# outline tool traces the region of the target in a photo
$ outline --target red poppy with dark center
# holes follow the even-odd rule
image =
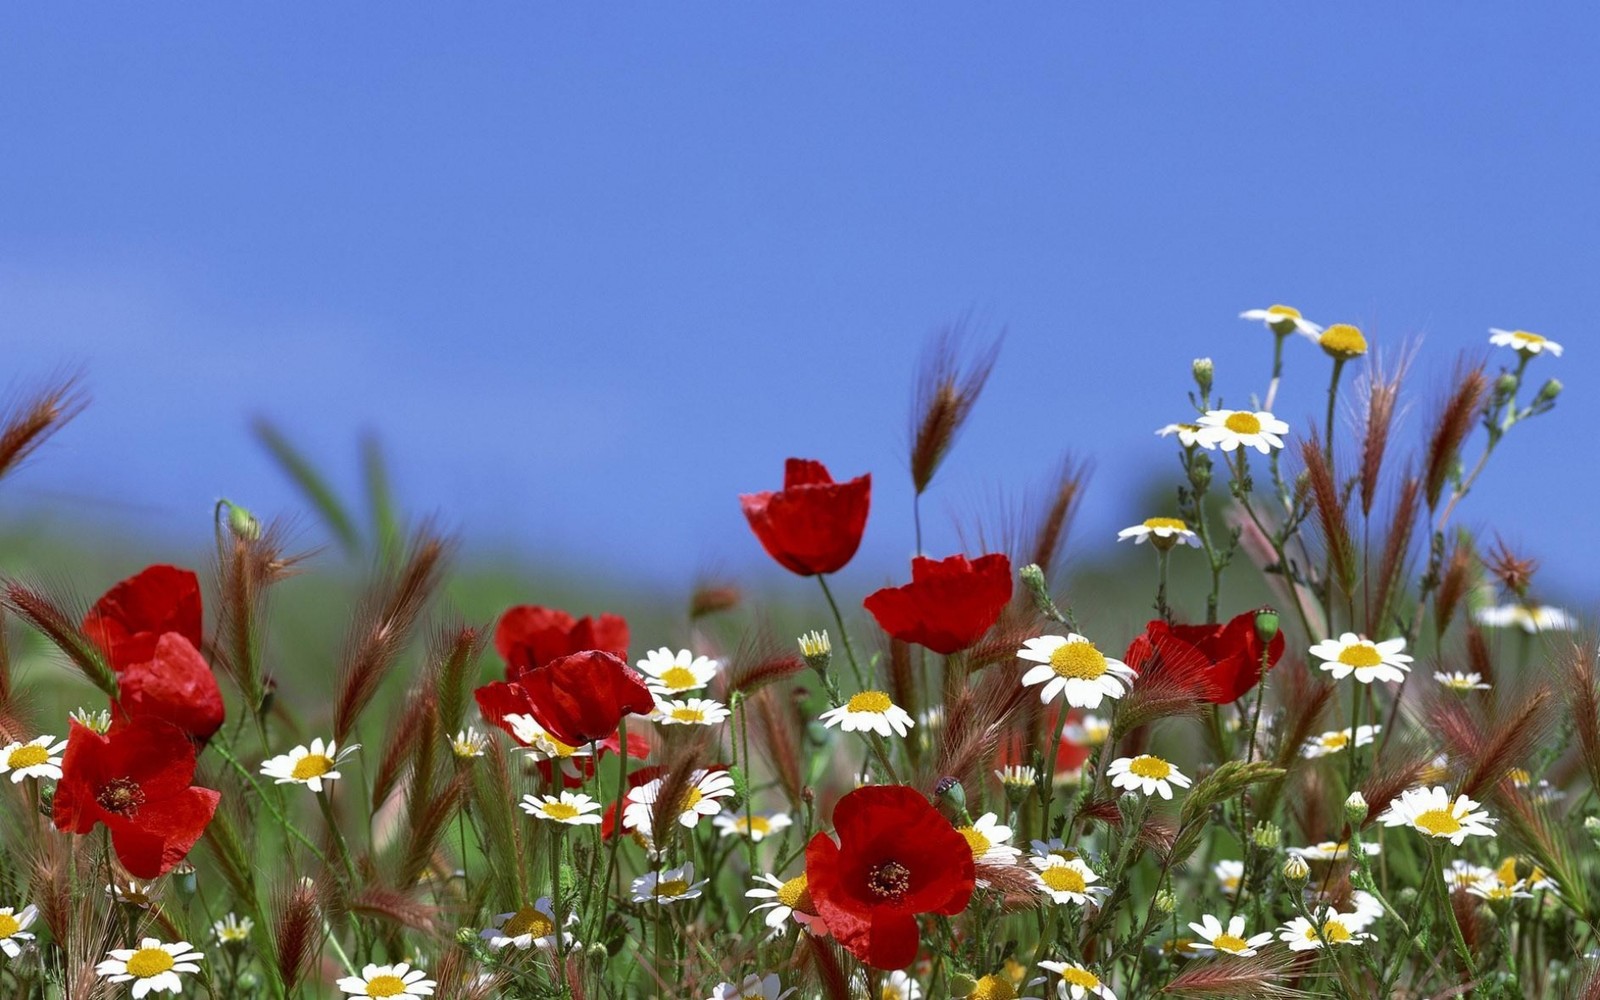
[[[62,765],[63,778],[57,784],[52,807],[56,828],[85,835],[102,822],[109,828],[115,854],[130,874],[148,880],[164,874],[181,862],[209,824],[221,796],[216,790],[190,786],[195,768],[195,747],[181,730],[165,722],[141,719],[117,727],[103,735],[72,721]]]
[[[1172,625],[1160,620],[1150,621],[1144,633],[1134,639],[1125,655],[1125,662],[1136,671],[1144,673],[1157,657],[1204,662],[1196,695],[1215,704],[1231,704],[1254,688],[1263,675],[1262,658],[1266,652],[1266,670],[1275,665],[1284,652],[1284,636],[1280,631],[1265,647],[1258,638],[1255,625],[1256,611],[1237,615],[1224,625]]]
[[[166,565],[155,565],[114,586],[91,609],[82,625],[86,634],[102,648],[118,678],[120,698],[111,706],[118,720],[148,718],[170,722],[203,744],[224,724],[225,707],[215,674],[199,650],[202,640],[202,609],[198,579],[192,571]]]
[[[888,634],[946,655],[965,649],[983,636],[994,624],[1013,594],[1010,561],[1004,554],[988,554],[970,562],[961,554],[937,561],[921,557],[913,558],[911,583],[900,587],[882,589],[865,598],[864,605]]]
[[[506,664],[507,680],[514,680],[522,673],[561,657],[586,650],[600,650],[626,658],[630,636],[626,620],[620,616],[609,614],[578,619],[564,611],[531,605],[510,607],[500,618],[495,631],[495,647]]]
[[[954,915],[966,909],[975,885],[972,851],[965,838],[917,790],[904,786],[864,786],[844,796],[834,808],[834,825],[839,841],[819,832],[806,849],[806,873],[810,895],[830,931],[850,952],[877,969],[903,969],[915,959],[919,948],[918,913]]]
[[[863,534],[870,504],[871,474],[836,484],[822,462],[793,458],[786,461],[784,489],[780,491],[741,495],[740,502],[750,526],[767,552],[784,567],[800,575],[833,573],[845,566],[855,555]]]

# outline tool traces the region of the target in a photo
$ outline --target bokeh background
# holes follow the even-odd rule
[[[651,5],[7,6],[0,12],[0,378],[18,385],[53,371],[82,370],[94,405],[0,494],[11,563],[60,557],[63,565],[204,559],[212,503],[224,495],[272,517],[306,506],[251,433],[253,419],[270,418],[352,494],[362,434],[383,442],[403,507],[457,530],[474,565],[496,568],[532,598],[564,588],[676,601],[708,571],[781,593],[800,593],[745,530],[736,494],[777,487],[786,455],[821,457],[840,475],[875,474],[874,511],[862,552],[840,586],[853,595],[903,577],[912,545],[905,457],[914,362],[932,330],[964,318],[977,345],[1004,328],[1004,349],[979,409],[927,501],[928,549],[947,554],[971,526],[1043,482],[1066,451],[1097,467],[1070,553],[1080,568],[1148,557],[1114,548],[1115,530],[1150,515],[1178,472],[1173,447],[1152,431],[1188,414],[1189,359],[1214,356],[1223,397],[1241,403],[1266,387],[1271,337],[1237,312],[1286,301],[1320,322],[1356,322],[1388,358],[1414,351],[1413,401],[1399,433],[1413,443],[1458,354],[1488,354],[1488,326],[1530,329],[1565,343],[1568,356],[1533,366],[1567,384],[1556,412],[1517,429],[1458,518],[1542,558],[1541,594],[1584,610],[1598,598],[1593,531],[1600,240],[1599,14],[1593,5],[1219,5],[747,5],[714,10]],[[1328,363],[1308,342],[1293,342],[1278,410],[1298,431],[1321,414]],[[113,580],[107,569],[81,584],[91,594]],[[305,543],[328,540],[305,516]]]

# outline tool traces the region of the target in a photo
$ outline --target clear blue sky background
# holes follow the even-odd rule
[[[1462,514],[1545,557],[1545,587],[1581,604],[1600,595],[1593,572],[1600,297],[1600,15],[1592,3],[1311,5],[1274,3],[1160,5],[754,4],[726,5],[6,5],[0,15],[0,319],[6,379],[82,364],[96,399],[92,410],[4,496],[4,516],[43,506],[62,527],[101,517],[200,548],[211,502],[225,493],[271,514],[296,502],[248,436],[249,416],[270,415],[353,481],[356,434],[372,427],[392,445],[411,508],[440,511],[474,543],[679,585],[708,564],[774,576],[742,524],[735,494],[777,485],[786,454],[822,457],[840,474],[875,472],[875,507],[857,583],[903,575],[910,539],[904,453],[911,368],[928,330],[965,311],[1010,332],[987,396],[930,502],[933,550],[955,547],[951,516],[993,506],[996,493],[1038,483],[1064,449],[1097,461],[1096,488],[1077,537],[1099,546],[1146,513],[1139,498],[1176,464],[1151,430],[1184,414],[1189,358],[1214,355],[1222,391],[1237,401],[1265,387],[1268,336],[1234,314],[1281,300],[1323,322],[1356,321],[1384,351],[1420,344],[1414,384],[1431,399],[1459,350],[1485,351],[1488,326],[1527,327],[1566,343],[1568,357],[1535,365],[1568,385],[1557,412],[1518,431]],[[1325,359],[1297,342],[1279,412],[1298,428],[1321,411]]]

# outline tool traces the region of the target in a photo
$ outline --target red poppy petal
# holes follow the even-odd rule
[[[168,565],[154,565],[115,585],[93,605],[83,624],[84,631],[104,650],[115,667],[149,658],[160,635],[167,632],[177,632],[198,648],[202,643],[202,602],[198,579],[192,571]]]
[[[889,970],[906,968],[915,960],[919,947],[919,931],[916,919],[913,915],[882,909],[874,911],[871,922],[869,943],[866,956],[861,956],[870,965],[876,968]]]
[[[131,818],[111,817],[108,821],[112,836],[112,843],[120,861],[130,874],[141,879],[152,879],[166,873],[184,859],[210,822],[220,800],[220,792],[194,786],[169,797],[147,801]]]
[[[518,684],[497,681],[474,690],[474,697],[486,722],[504,731],[515,739],[516,735],[506,717],[512,715],[533,715],[533,708],[525,690]]]
[[[212,668],[187,638],[174,631],[160,636],[150,659],[127,667],[119,678],[119,707],[127,718],[152,718],[169,722],[201,742],[208,740],[223,724],[225,715],[223,698]]]

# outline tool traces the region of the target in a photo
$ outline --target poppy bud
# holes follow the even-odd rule
[[[1195,381],[1200,390],[1202,396],[1207,396],[1212,388],[1214,376],[1214,364],[1211,358],[1197,358],[1192,363],[1192,374]]]
[[[1280,619],[1278,612],[1270,607],[1263,607],[1256,612],[1254,618],[1254,627],[1257,638],[1263,645],[1270,644],[1279,631]]]
[[[963,787],[957,778],[949,776],[941,778],[936,784],[934,790],[935,796],[949,803],[960,811],[965,812],[966,806],[966,796]]]
[[[228,522],[230,530],[236,537],[245,541],[254,541],[260,538],[262,529],[259,521],[250,511],[227,500],[222,501],[228,508]]]
[[[1351,793],[1344,805],[1345,820],[1353,826],[1360,824],[1366,819],[1369,812],[1369,806],[1361,792],[1357,791]]]
[[[1291,889],[1298,890],[1304,887],[1309,877],[1310,869],[1304,859],[1297,855],[1292,855],[1284,864],[1282,868],[1282,875],[1286,883]]]

